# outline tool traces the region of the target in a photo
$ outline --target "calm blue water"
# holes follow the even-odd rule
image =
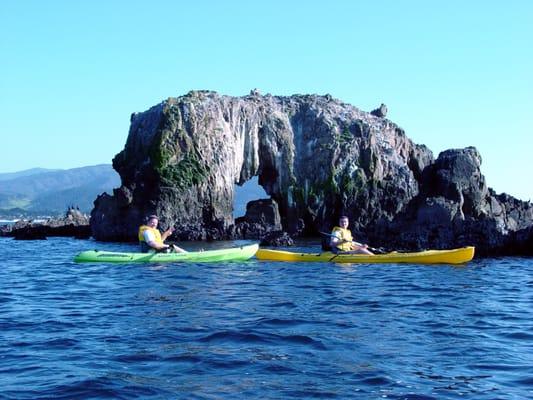
[[[243,263],[145,265],[74,264],[71,258],[79,251],[94,248],[133,251],[137,246],[60,238],[29,242],[0,238],[2,273],[0,292],[0,399],[74,399],[78,398],[209,399],[365,398],[372,399],[515,399],[533,397],[533,259],[511,258],[480,260],[458,268],[453,266],[292,264],[251,261]],[[211,247],[205,244],[185,246],[189,248]]]

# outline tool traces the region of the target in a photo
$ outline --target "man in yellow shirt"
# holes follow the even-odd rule
[[[187,252],[174,244],[170,245],[165,244],[164,241],[175,231],[172,227],[168,229],[162,234],[160,232],[157,228],[159,219],[156,215],[149,215],[146,224],[140,226],[138,234],[138,238],[141,245],[141,250],[144,252],[185,252]]]
[[[348,228],[349,220],[347,216],[341,216],[339,220],[339,226],[334,227],[332,233],[330,241],[330,245],[333,253],[352,254],[366,254],[373,255],[373,253],[368,250],[368,246],[365,244],[361,244],[354,241],[351,232]]]

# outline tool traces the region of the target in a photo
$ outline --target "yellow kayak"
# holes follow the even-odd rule
[[[472,260],[474,256],[474,247],[469,246],[450,250],[430,250],[408,253],[393,252],[385,254],[368,255],[362,254],[344,254],[336,255],[330,252],[314,253],[300,253],[285,251],[263,249],[259,249],[256,254],[256,258],[260,260],[300,262],[312,262],[316,261],[321,262],[350,263],[401,263],[424,264],[462,264]]]

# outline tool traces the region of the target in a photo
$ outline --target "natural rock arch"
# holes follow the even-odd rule
[[[214,92],[197,91],[178,98],[171,98],[145,112],[132,115],[129,135],[124,149],[113,159],[113,165],[122,178],[122,186],[114,191],[113,196],[104,194],[96,200],[91,220],[94,236],[100,240],[134,240],[136,228],[144,215],[153,212],[159,213],[163,225],[173,225],[183,232],[192,231],[221,236],[234,222],[231,214],[234,182],[243,183],[256,174],[267,193],[278,203],[284,229],[294,232],[303,220],[308,232],[316,231],[341,212],[351,214],[358,229],[383,216],[391,217],[419,192],[415,175],[433,160],[430,150],[408,139],[400,128],[388,120],[377,117],[327,96],[299,95],[289,97],[261,96],[256,92],[244,97],[221,96]],[[394,195],[394,204],[386,199]]]

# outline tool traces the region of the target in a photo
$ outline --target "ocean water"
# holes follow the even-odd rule
[[[347,265],[320,263],[278,263],[257,261],[211,264],[74,264],[72,258],[79,251],[95,248],[133,252],[137,246],[60,238],[43,241],[17,241],[1,237],[2,275],[0,286],[0,399],[268,399],[321,398],[344,399],[524,399],[533,397],[533,258],[501,258],[476,260],[464,266],[370,265]],[[187,249],[210,248],[215,244],[184,244]],[[306,243],[297,249],[315,251],[319,244]],[[234,243],[216,243],[227,247]]]

